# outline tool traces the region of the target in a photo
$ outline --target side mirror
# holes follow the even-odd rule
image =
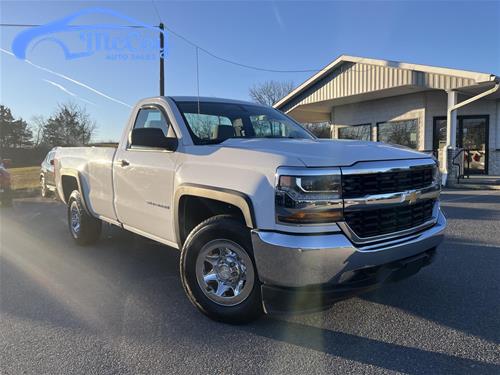
[[[176,137],[165,137],[162,129],[158,128],[138,128],[132,130],[130,137],[130,145],[133,149],[135,147],[161,149],[171,151],[175,151],[178,145],[178,141]]]
[[[50,163],[50,165],[54,166],[55,163],[53,158],[52,160],[51,158]]]

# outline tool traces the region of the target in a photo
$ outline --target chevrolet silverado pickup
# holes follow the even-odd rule
[[[99,237],[103,221],[180,250],[181,281],[187,296],[193,305],[212,319],[232,323],[241,323],[255,319],[263,313],[283,313],[292,311],[313,311],[327,307],[336,301],[412,275],[431,262],[442,239],[446,221],[439,207],[440,175],[436,161],[429,155],[405,148],[374,142],[318,139],[292,119],[275,109],[247,102],[223,99],[190,97],[155,97],[140,101],[133,109],[120,141],[115,147],[92,147],[58,148],[55,155],[55,182],[58,195],[67,206],[67,217],[70,234],[79,245],[93,244]]]

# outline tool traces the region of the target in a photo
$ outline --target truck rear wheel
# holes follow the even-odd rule
[[[189,235],[182,249],[180,263],[180,271],[183,286],[192,304],[210,318],[227,323],[238,324],[249,322],[258,318],[262,313],[260,286],[253,256],[250,234],[247,228],[229,215],[219,215],[208,219],[197,226]]]
[[[76,190],[72,192],[72,193],[68,201],[68,209],[67,213],[68,217],[68,225],[70,233],[75,241],[79,245],[87,245],[95,243],[99,239],[101,232],[101,220],[89,215],[83,206],[80,192]]]

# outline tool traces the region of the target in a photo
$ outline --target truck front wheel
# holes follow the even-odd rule
[[[68,209],[67,213],[68,217],[68,224],[70,233],[75,241],[79,245],[87,245],[95,243],[99,239],[101,231],[101,220],[95,218],[87,213],[83,206],[80,192],[76,190],[72,192],[68,201]]]
[[[180,263],[180,268],[182,283],[190,301],[203,313],[214,320],[235,324],[245,323],[257,319],[262,313],[260,290],[260,285],[254,262],[250,234],[247,228],[229,215],[219,215],[208,219],[197,226],[189,235],[182,249]]]

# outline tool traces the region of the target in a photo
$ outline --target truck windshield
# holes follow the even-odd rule
[[[177,102],[178,107],[183,116],[195,144],[213,144],[220,143],[229,138],[290,138],[311,139],[315,137],[295,122],[277,110],[257,105],[233,103],[205,102]]]

